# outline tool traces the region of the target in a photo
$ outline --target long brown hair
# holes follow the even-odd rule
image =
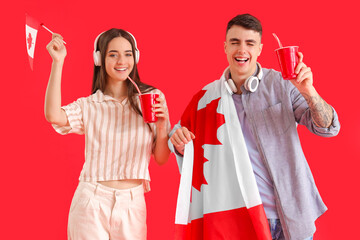
[[[129,76],[138,86],[141,92],[145,93],[155,89],[153,86],[141,82],[138,71],[137,66],[135,59],[135,43],[133,38],[127,31],[120,29],[113,28],[103,33],[102,33],[98,40],[96,48],[97,51],[100,51],[101,59],[101,66],[94,66],[94,71],[92,89],[92,94],[96,92],[99,88],[104,93],[107,79],[107,75],[105,67],[105,61],[106,51],[108,47],[109,42],[113,39],[117,37],[122,37],[129,41],[132,47],[132,51],[134,59],[134,67]],[[129,101],[131,106],[135,111],[137,113],[142,116],[141,111],[136,103],[135,94],[138,93],[136,89],[132,83],[128,79],[126,80],[127,92],[127,97]]]

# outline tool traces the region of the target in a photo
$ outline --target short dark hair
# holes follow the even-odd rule
[[[260,21],[255,17],[249,14],[240,14],[242,15],[238,15],[230,20],[228,23],[226,31],[226,34],[230,28],[234,25],[237,25],[249,30],[253,30],[259,33],[261,38],[262,36],[262,26]]]

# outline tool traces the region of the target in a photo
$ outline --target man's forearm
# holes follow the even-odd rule
[[[318,93],[314,90],[311,94],[309,93],[302,93],[303,96],[307,102],[310,109],[312,118],[315,124],[319,127],[324,127],[322,128],[329,127],[332,123],[334,117],[333,112],[333,111],[330,105],[325,102]]]

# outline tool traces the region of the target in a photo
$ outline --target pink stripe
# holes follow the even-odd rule
[[[140,172],[143,167],[145,167],[142,165],[146,165],[146,161],[140,161],[144,158],[143,154],[144,156],[145,149],[147,145],[146,138],[147,135],[145,130],[146,130],[147,125],[143,122],[142,118],[140,119],[142,122],[142,139],[143,143],[140,143],[141,147],[141,151],[140,151],[138,167],[136,172],[136,176],[138,177],[140,176]]]
[[[144,146],[146,149],[146,153],[147,159],[145,161],[145,166],[143,170],[144,172],[141,174],[144,176],[146,176],[148,172],[148,168],[147,167],[149,161],[148,157],[149,159],[152,153],[152,135],[151,131],[147,134],[146,135],[146,139],[145,137],[146,141],[144,142],[148,143]],[[147,126],[146,126],[147,128],[149,127]]]
[[[115,114],[115,122],[114,137],[115,141],[117,138],[119,133],[118,127],[119,129],[119,126],[121,130],[122,125],[123,124],[119,124],[119,114],[118,110],[117,103],[112,103],[114,104]],[[113,152],[111,168],[110,173],[113,178],[116,175],[115,170],[115,166],[114,166],[116,161],[118,161],[119,163],[120,160],[118,155],[116,155],[116,151],[120,146],[119,147],[116,143],[113,148]],[[114,142],[118,143],[116,141]],[[121,136],[120,139],[121,141]]]
[[[118,156],[117,155],[118,159],[114,160],[117,161],[119,165],[117,169],[117,174],[120,175],[122,174],[121,170],[118,169],[122,166],[123,159],[125,154],[123,154],[124,144],[124,135],[125,129],[124,125],[126,124],[125,121],[125,116],[126,114],[124,106],[120,105],[122,106],[121,110],[122,108],[121,120],[120,124],[121,128],[120,135],[120,142],[119,146],[120,152]]]
[[[126,173],[127,165],[129,160],[130,148],[128,148],[127,147],[124,161],[124,165],[123,170],[126,177],[127,175],[127,171]],[[133,124],[132,121],[132,112],[130,109],[129,113],[128,126],[129,129],[132,129]],[[128,134],[127,144],[129,144],[131,141],[131,136],[132,131],[129,131]],[[127,107],[130,108],[130,105]]]
[[[93,177],[93,169],[94,161],[96,160],[95,157],[94,151],[95,151],[96,126],[96,119],[94,116],[96,111],[96,103],[93,104],[90,104],[90,109],[94,109],[94,113],[93,114],[91,110],[91,112],[90,119],[92,123],[90,131],[92,132],[92,137],[93,139],[92,144],[90,149],[91,151],[91,156],[89,160],[90,160],[89,164],[89,168],[88,173],[91,178]]]
[[[86,102],[87,104],[87,114],[86,121],[84,118],[84,122],[86,122],[85,130],[86,132],[85,137],[86,135],[85,142],[86,146],[85,147],[85,154],[87,155],[85,160],[84,171],[84,178],[86,178],[88,174],[89,170],[88,168],[92,157],[89,150],[91,149],[90,143],[90,139],[91,139],[89,135],[90,133],[89,125],[90,125],[91,110],[91,106],[90,102]]]
[[[109,133],[111,126],[111,121],[113,118],[111,116],[111,110],[110,106],[107,106],[107,113],[106,113],[108,124],[107,123],[106,134],[106,143],[107,143],[105,147],[104,164],[103,174],[103,178],[106,179],[107,166],[108,162],[108,154],[110,145],[112,145],[112,141],[110,144],[109,138],[110,133]]]
[[[141,152],[142,144],[138,142],[138,138],[139,124],[139,118],[136,118],[136,115],[134,119],[135,125],[135,130],[136,128],[134,142],[136,145],[134,146],[132,156],[130,160],[129,160],[131,164],[130,169],[130,173],[131,175],[134,171],[134,167],[139,165],[139,158],[137,158],[137,154],[140,149]],[[135,112],[134,114],[136,114]]]
[[[98,133],[99,139],[98,137],[99,145],[98,153],[97,157],[96,161],[97,161],[96,175],[95,176],[99,177],[100,175],[100,165],[102,161],[101,160],[101,155],[103,152],[103,147],[102,140],[103,136],[102,131],[104,129],[103,126],[104,118],[106,118],[105,114],[104,116],[104,111],[103,106],[100,102],[99,106],[100,108],[100,114],[98,114],[99,118],[100,118],[100,122],[98,128]],[[106,167],[104,166],[103,166],[104,168]]]

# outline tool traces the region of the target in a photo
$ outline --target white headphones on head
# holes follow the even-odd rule
[[[245,89],[251,92],[255,92],[259,84],[259,81],[262,79],[263,75],[262,67],[261,67],[260,63],[257,62],[257,74],[252,76],[251,76],[245,80],[244,85]],[[230,77],[226,82],[227,83],[226,86],[230,93],[232,94],[237,92],[237,88],[234,82]]]
[[[105,31],[101,33],[95,38],[94,45],[94,49],[93,53],[94,65],[97,66],[101,66],[101,55],[100,51],[97,50],[97,46],[98,40],[100,37]],[[132,38],[134,42],[135,52],[135,63],[137,64],[139,61],[140,56],[140,52],[137,47],[137,43],[135,38],[131,33],[126,31]]]

